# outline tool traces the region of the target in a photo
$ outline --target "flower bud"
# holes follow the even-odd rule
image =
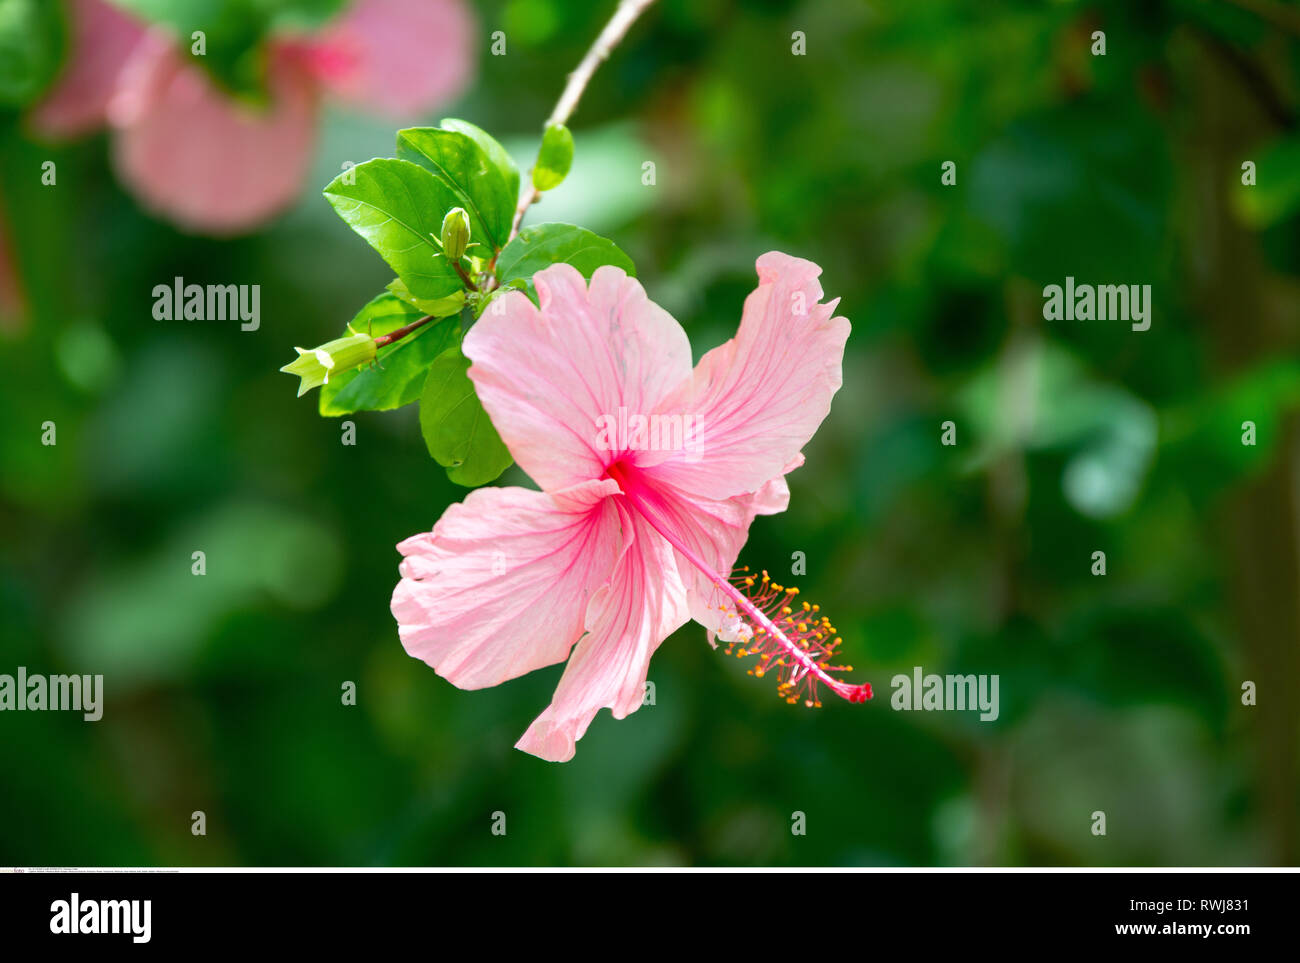
[[[459,261],[464,254],[470,240],[470,222],[465,209],[457,207],[452,209],[445,215],[441,228],[441,243],[444,255],[454,262]]]
[[[355,368],[374,360],[377,353],[376,341],[370,335],[354,333],[312,349],[294,348],[299,354],[298,359],[278,370],[300,377],[299,398],[307,391],[329,382],[330,376]]]
[[[533,186],[539,191],[547,191],[559,185],[568,174],[573,160],[574,144],[571,132],[562,124],[552,124],[546,128],[537,160],[532,172]]]

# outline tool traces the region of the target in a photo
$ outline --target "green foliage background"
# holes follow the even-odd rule
[[[832,614],[874,702],[789,708],[689,626],[662,646],[651,667],[658,703],[619,723],[602,713],[568,765],[548,765],[511,747],[551,694],[560,666],[487,691],[461,692],[403,653],[388,608],[400,539],[427,528],[463,492],[425,452],[415,409],[356,415],[357,446],[277,369],[298,345],[328,341],[392,276],[318,193],[346,162],[391,154],[392,125],[330,111],[300,204],[261,233],[231,242],[189,237],[145,215],[112,179],[103,136],[56,149],[28,139],[17,110],[0,116],[0,197],[30,303],[29,322],[0,329],[0,672],[103,672],[108,700],[100,723],[66,712],[0,714],[0,863],[16,865],[209,864],[1296,864],[1300,651],[1300,364],[1296,356],[1300,303],[1300,67],[1295,6],[1193,0],[1032,3],[662,0],[597,76],[574,118],[574,171],[529,217],[583,224],[629,252],[650,295],[685,324],[698,354],[732,334],[759,254],[774,247],[821,263],[825,288],[853,323],[841,394],[792,480],[791,510],[756,522],[741,561],[778,571],[806,552],[802,592]],[[483,53],[472,93],[436,115],[465,117],[503,139],[526,172],[554,98],[614,5],[513,0],[480,5]],[[889,679],[913,668],[1001,675],[1001,717],[891,711]],[[1151,283],[1156,312],[1145,334],[1118,322],[1043,322],[1041,287],[1069,275],[1084,283]],[[153,321],[151,288],[178,275],[193,283],[260,283],[263,324]],[[508,55],[487,54],[493,29],[507,31]],[[58,187],[39,186],[44,160],[57,161]],[[1242,161],[1258,163],[1258,187],[1240,186]],[[339,705],[344,680],[357,682],[358,706]],[[43,421],[58,423],[57,447],[39,444]],[[1107,32],[1106,57],[1088,53],[1094,29]],[[938,444],[943,421],[956,422],[958,446]],[[207,813],[208,836],[190,835],[192,811]],[[1241,706],[1240,685],[1258,683],[1258,706]],[[207,576],[189,574],[194,550],[207,552]],[[940,185],[940,164],[957,163],[957,186]],[[792,812],[807,813],[807,836],[790,835]],[[1093,811],[1107,812],[1107,836],[1090,834]],[[791,32],[806,33],[807,56],[791,56]],[[1244,420],[1258,425],[1258,445],[1240,444]],[[507,836],[488,831],[496,810],[508,814]],[[1108,574],[1089,573],[1096,550],[1107,552]],[[656,186],[642,185],[643,161],[656,162]]]

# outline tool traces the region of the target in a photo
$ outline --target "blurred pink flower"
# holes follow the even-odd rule
[[[650,657],[663,640],[690,618],[761,657],[753,674],[776,673],[786,701],[816,702],[819,683],[852,702],[870,698],[870,687],[845,683],[830,674],[845,669],[828,663],[839,641],[828,621],[793,599],[798,593],[732,570],[754,517],[784,511],[790,495],[783,476],[804,461],[800,451],[822,422],[841,383],[841,361],[850,323],[821,301],[819,266],[773,251],[758,259],[759,287],[747,298],[737,337],[706,354],[692,372],[688,336],[674,319],[648,299],[639,282],[613,267],[600,267],[588,285],[574,267],[558,263],[534,275],[540,310],[520,291],[503,294],[502,312],[486,311],[463,341],[477,395],[517,462],[543,490],[483,487],[447,510],[431,531],[401,542],[401,577],[391,603],[404,647],[460,688],[486,687],[569,658],[551,704],[531,725],[516,747],[545,759],[564,762],[602,706],[621,719],[641,706]],[[612,438],[598,428],[626,411],[692,425],[694,443],[644,445],[645,435]]]
[[[108,125],[113,131],[113,158],[120,177],[145,206],[184,227],[202,233],[227,234],[250,230],[287,206],[297,194],[308,169],[316,132],[318,103],[323,95],[397,118],[410,118],[456,96],[468,82],[475,64],[475,22],[462,0],[354,0],[340,16],[314,33],[273,37],[269,43],[266,105],[244,104],[222,91],[168,31],[144,24],[103,0],[72,0],[72,50],[64,73],[30,115],[34,131],[48,137],[72,137]]]

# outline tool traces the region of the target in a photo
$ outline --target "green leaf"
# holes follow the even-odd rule
[[[324,194],[338,214],[380,254],[399,276],[413,297],[430,300],[445,298],[462,289],[462,281],[441,253],[437,240],[444,212],[460,203],[454,193],[440,180],[423,167],[405,160],[380,158],[368,161],[346,171],[325,187]]]
[[[635,267],[630,258],[611,241],[577,226],[559,223],[543,223],[525,229],[501,251],[497,264],[497,277],[502,286],[515,279],[527,281],[529,296],[536,300],[531,280],[533,274],[555,263],[568,263],[575,267],[588,280],[599,266],[608,265],[619,267],[630,276],[635,276]]]
[[[416,401],[420,396],[428,367],[444,350],[459,343],[459,329],[453,317],[433,321],[393,344],[380,349],[374,365],[346,371],[336,376],[321,388],[319,412],[323,416],[338,416],[362,410],[389,410]],[[367,303],[349,325],[356,332],[378,336],[389,333],[424,316],[424,312],[386,292]]]
[[[572,134],[564,124],[552,124],[546,129],[539,152],[537,161],[532,172],[532,183],[538,191],[548,191],[563,182],[571,167],[574,154],[574,144]]]
[[[435,128],[409,128],[397,132],[397,154],[399,158],[421,165],[445,184],[456,200],[438,212],[440,220],[450,207],[463,207],[469,215],[472,241],[480,243],[493,254],[506,242],[514,212],[515,198],[510,192],[506,177],[474,139],[460,132]]]
[[[513,159],[503,145],[482,129],[469,122],[453,118],[445,118],[440,121],[440,126],[445,130],[451,130],[468,136],[481,148],[491,164],[499,171],[506,185],[512,209],[517,203],[520,189],[520,173]]]
[[[467,373],[470,363],[463,355],[458,344],[441,353],[429,369],[420,401],[420,419],[421,431],[431,456],[448,471],[448,477],[454,483],[468,487],[485,484],[497,478],[513,461],[478,399]]]
[[[46,0],[0,0],[0,104],[17,106],[29,103],[42,93],[52,80],[60,65],[66,38],[60,5]]]
[[[436,317],[444,317],[458,312],[464,306],[466,299],[463,289],[445,298],[433,299],[424,299],[415,297],[400,278],[396,278],[386,286],[386,290],[404,302],[418,309],[420,314],[426,314]]]

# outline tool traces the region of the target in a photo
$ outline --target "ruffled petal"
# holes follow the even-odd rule
[[[29,119],[34,131],[41,135],[59,138],[74,137],[105,126],[108,106],[117,89],[119,80],[130,59],[146,32],[144,25],[103,0],[72,0],[69,10],[70,32],[69,52],[62,72],[49,92],[32,110]]]
[[[846,318],[832,316],[839,299],[821,305],[820,268],[812,262],[772,251],[757,259],[759,286],[746,300],[740,328],[733,339],[704,355],[691,377],[666,403],[663,410],[695,417],[698,453],[664,452],[642,464],[658,463],[656,476],[682,490],[718,500],[757,491],[796,457],[830,410],[831,400],[842,382],[841,363],[850,325]]]
[[[690,375],[690,345],[679,323],[648,299],[640,283],[611,265],[598,268],[589,285],[574,267],[557,263],[534,275],[540,310],[521,291],[503,294],[500,313],[489,307],[464,339],[463,350],[473,363],[467,372],[485,409],[518,464],[545,490],[555,490],[601,476],[622,453],[616,431],[611,437],[608,424],[623,414],[647,416]]]
[[[291,44],[291,52],[306,59],[319,83],[333,95],[353,105],[382,112],[396,118],[410,118],[426,112],[462,93],[473,73],[476,61],[477,27],[473,16],[463,0],[357,0],[338,18],[308,40]]]
[[[422,659],[455,685],[467,689],[491,686],[564,659],[582,632],[589,601],[609,577],[624,543],[619,512],[608,496],[619,491],[615,482],[592,481],[553,495],[522,488],[481,488],[470,493],[463,503],[450,506],[431,531],[405,540],[397,547],[404,556],[392,604],[402,643],[411,656]]]
[[[624,718],[641,707],[650,658],[661,642],[687,620],[685,592],[678,574],[670,546],[639,517],[627,511],[618,499],[625,523],[634,535],[617,565],[610,583],[595,594],[588,608],[585,622],[587,631],[572,653],[549,707],[534,721],[515,747],[550,761],[562,762],[574,757],[575,745],[601,708],[609,707],[616,719]]]
[[[109,109],[109,120],[119,129],[113,145],[118,174],[145,206],[185,228],[221,236],[251,230],[295,200],[308,170],[315,134],[316,101],[311,80],[302,70],[274,64],[269,75],[270,106],[259,109],[245,106],[218,90],[201,68],[186,62],[166,35],[151,34],[148,52],[135,56]]]

